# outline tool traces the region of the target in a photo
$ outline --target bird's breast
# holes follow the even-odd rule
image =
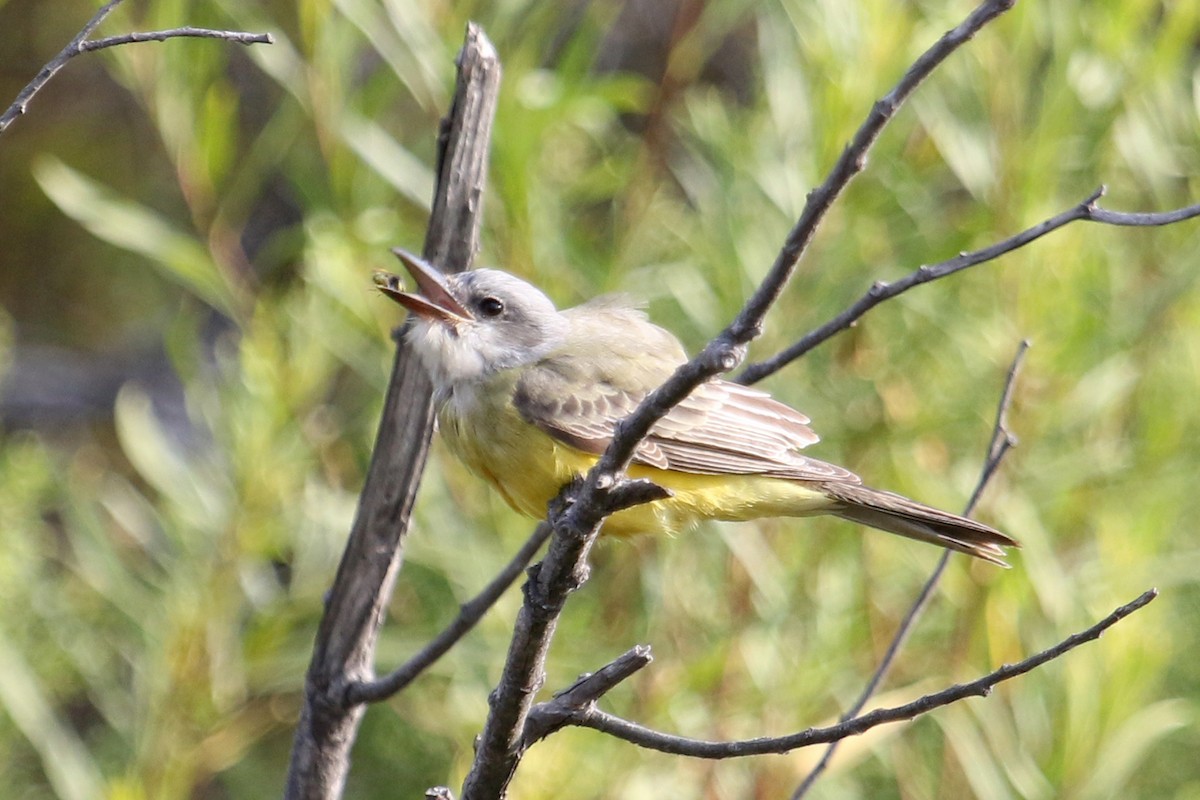
[[[512,404],[510,387],[479,384],[453,389],[439,413],[439,425],[443,439],[451,451],[473,472],[487,480],[514,509],[533,517],[544,517],[548,503],[566,482],[589,469],[595,458],[561,445],[544,432],[523,419]]]

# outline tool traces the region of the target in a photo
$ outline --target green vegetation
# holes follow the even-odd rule
[[[125,376],[111,408],[9,423],[0,442],[0,785],[14,798],[255,798],[279,794],[310,646],[370,453],[399,310],[371,289],[372,270],[393,268],[389,246],[419,249],[431,187],[434,137],[453,84],[452,62],[467,18],[482,23],[505,64],[480,263],[498,264],[540,284],[562,305],[614,290],[646,298],[652,316],[696,348],[730,319],[770,263],[802,204],[872,104],[969,4],[814,1],[697,3],[695,24],[679,22],[662,80],[594,67],[646,52],[609,32],[636,29],[612,2],[580,4],[569,22],[557,3],[175,2],[123,6],[103,32],[199,25],[275,33],[273,47],[184,40],[119,48],[76,60],[0,141],[2,356],[11,381],[72,352]],[[895,703],[1019,659],[1090,623],[1153,584],[1164,596],[1106,637],[994,693],[848,742],[822,785],[825,797],[1200,798],[1200,625],[1200,403],[1200,223],[1157,229],[1072,226],[992,264],[905,295],[768,382],[771,391],[807,412],[824,438],[814,452],[915,499],[957,510],[974,484],[1007,365],[1021,337],[1033,340],[1010,420],[1021,441],[988,491],[978,515],[1026,543],[1009,572],[957,558],[877,702]],[[1132,0],[1116,3],[1023,3],[954,55],[898,116],[828,221],[750,358],[767,356],[847,305],[871,284],[1000,239],[1076,203],[1105,182],[1113,210],[1164,210],[1200,200],[1200,4]],[[826,520],[711,527],[674,539],[603,543],[590,581],[568,607],[551,659],[550,690],[641,642],[653,645],[656,662],[608,698],[608,708],[655,727],[712,739],[780,733],[832,720],[856,695],[937,556],[935,549]],[[513,590],[467,639],[398,698],[368,711],[355,754],[348,797],[418,796],[429,784],[461,785],[519,598]],[[413,652],[489,579],[532,528],[435,446],[378,659],[384,669]],[[567,731],[532,749],[512,788],[515,797],[784,797],[817,756],[816,752],[710,764],[643,752],[588,731]],[[4,103],[93,13],[87,3],[0,4]],[[170,365],[181,387],[144,366]]]

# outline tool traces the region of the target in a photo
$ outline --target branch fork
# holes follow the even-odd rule
[[[26,113],[30,101],[71,59],[83,53],[96,51],[120,45],[185,37],[198,38],[214,38],[245,45],[258,44],[274,44],[274,39],[270,33],[253,33],[238,31],[227,31],[199,28],[189,26],[160,31],[131,33],[94,40],[87,39],[91,34],[123,0],[111,0],[101,7],[70,42],[49,62],[38,73],[19,93],[16,99],[0,116],[0,134],[4,133],[19,117]]]

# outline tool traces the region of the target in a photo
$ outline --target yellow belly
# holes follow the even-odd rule
[[[439,416],[440,432],[452,451],[473,471],[497,489],[511,507],[536,519],[546,516],[548,502],[574,477],[585,474],[599,458],[567,446],[526,422],[507,404],[490,410],[471,408],[472,414],[448,405]],[[801,483],[757,475],[705,475],[662,470],[635,464],[628,469],[629,477],[647,479],[672,491],[672,497],[618,512],[607,519],[602,530],[607,534],[623,536],[641,533],[678,533],[704,519],[740,521],[768,517],[820,514],[830,507],[830,501],[821,493]]]

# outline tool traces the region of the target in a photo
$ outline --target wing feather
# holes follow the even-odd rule
[[[575,316],[571,341],[562,350],[527,368],[515,387],[513,403],[524,419],[561,441],[585,452],[600,454],[609,445],[616,424],[635,410],[648,391],[663,383],[686,357],[673,336],[648,322],[643,315],[629,308],[588,306],[588,314]],[[860,482],[856,475],[842,468],[802,455],[799,451],[818,440],[806,416],[761,391],[718,379],[704,383],[656,424],[635,452],[634,462],[653,467],[700,474],[768,474],[794,480]]]

